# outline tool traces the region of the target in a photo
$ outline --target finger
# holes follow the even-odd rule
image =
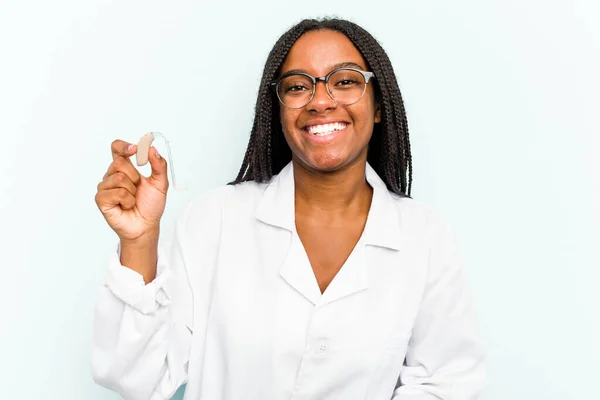
[[[136,153],[137,149],[137,145],[126,142],[122,140],[117,139],[111,143],[111,151],[113,160],[120,156],[123,157],[130,157]]]
[[[98,191],[104,190],[108,190],[116,188],[124,188],[135,197],[137,191],[137,187],[125,173],[121,171],[117,171],[116,173],[112,174],[99,183],[97,187]]]
[[[151,167],[151,175],[149,178],[151,184],[160,190],[164,192],[168,190],[169,183],[167,173],[167,162],[164,157],[161,156],[155,147],[151,147],[149,150],[149,160]]]
[[[97,192],[96,197],[96,202],[100,210],[102,211],[113,208],[116,206],[120,206],[124,209],[130,209],[134,207],[136,203],[135,197],[128,191],[123,188],[114,188],[112,189],[104,190]]]
[[[119,156],[111,163],[107,171],[103,177],[103,180],[112,175],[118,172],[123,172],[136,186],[140,183],[141,176],[138,170],[137,170],[129,159]]]

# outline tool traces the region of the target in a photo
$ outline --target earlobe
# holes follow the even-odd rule
[[[377,123],[381,122],[381,110],[379,106],[380,105],[377,105],[375,113],[374,122]]]

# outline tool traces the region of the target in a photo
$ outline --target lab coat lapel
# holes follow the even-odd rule
[[[317,304],[321,295],[320,289],[305,250],[298,236],[294,231],[291,246],[287,257],[281,268],[280,275],[287,283],[314,305]]]
[[[281,170],[279,174],[275,175],[267,186],[258,206],[256,214],[257,219],[273,227],[284,229],[290,232],[294,230],[295,219],[294,204],[294,187],[293,166],[291,162]]]
[[[392,250],[401,250],[400,244],[402,240],[402,236],[400,216],[397,204],[396,195],[389,191],[386,185],[373,168],[367,163],[366,172],[366,177],[368,182],[373,189],[373,197],[367,221],[363,235],[364,243],[369,246],[375,246]]]
[[[270,245],[264,251],[271,253],[263,255],[263,260],[270,264],[269,268],[278,269],[281,277],[294,289],[314,304],[319,300],[320,292],[310,264],[299,239],[295,233],[295,210],[293,166],[291,162],[272,180],[267,187],[258,208],[256,217],[268,226],[260,230],[262,237]]]

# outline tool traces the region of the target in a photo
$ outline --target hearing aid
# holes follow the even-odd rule
[[[173,187],[177,190],[185,190],[186,186],[185,185],[181,186],[177,185],[175,177],[173,161],[170,146],[168,141],[164,135],[159,132],[150,132],[143,135],[140,139],[137,145],[136,158],[136,163],[139,167],[147,164],[149,160],[149,150],[152,144],[156,137],[161,137],[165,142],[167,148],[168,156],[168,163],[170,167],[171,177],[173,183]]]
[[[149,149],[151,145],[154,140],[154,136],[153,133],[148,133],[143,135],[139,141],[137,145],[136,162],[138,166],[143,166],[149,161],[148,157]]]

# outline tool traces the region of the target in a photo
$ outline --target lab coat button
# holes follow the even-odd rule
[[[328,346],[327,342],[323,341],[321,341],[316,345],[315,350],[318,355],[326,355],[328,350]]]
[[[160,304],[161,306],[165,306],[169,304],[169,299],[168,297],[162,288],[157,292],[156,291],[155,298],[156,302]]]

